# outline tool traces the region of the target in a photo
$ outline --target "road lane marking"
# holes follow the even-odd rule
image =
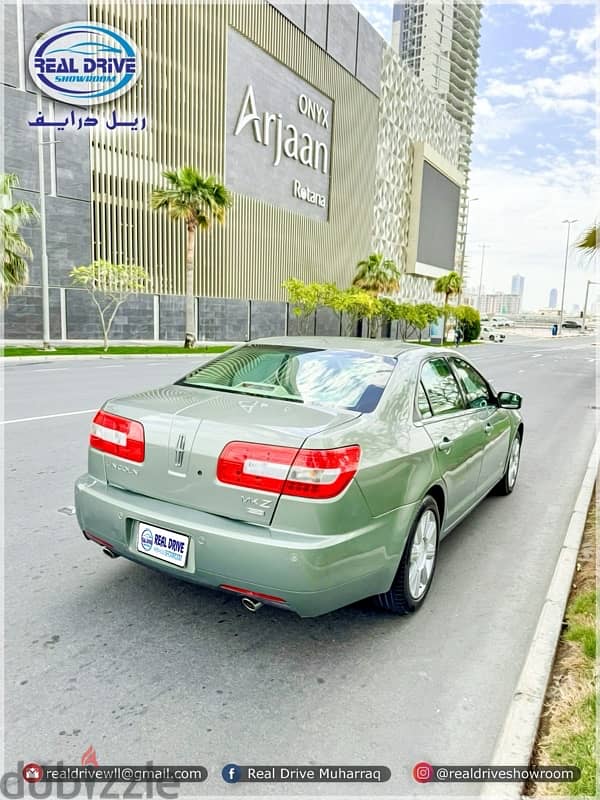
[[[69,368],[41,368],[43,369],[39,369],[31,370],[34,372],[38,372],[59,371],[68,371]]]
[[[99,366],[97,367],[101,369],[112,368],[122,368],[125,366],[122,364],[115,364],[113,365],[107,365]]]
[[[85,414],[90,413],[94,413],[99,409],[95,408],[93,409],[60,413],[17,419],[0,421],[0,425],[5,425],[25,422],[41,420],[53,418]]]

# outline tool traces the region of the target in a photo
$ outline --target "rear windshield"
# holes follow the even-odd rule
[[[183,385],[244,394],[264,396],[291,401],[337,407],[362,412],[370,412],[375,408],[396,364],[396,358],[359,351],[315,349],[269,345],[249,345],[226,353],[211,362],[196,369],[177,382]]]

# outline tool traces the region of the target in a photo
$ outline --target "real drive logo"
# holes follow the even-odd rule
[[[222,776],[226,783],[235,783],[239,781],[241,777],[241,769],[238,765],[234,764],[227,764],[222,770]]]
[[[145,528],[141,535],[141,542],[142,548],[146,551],[150,551],[152,548],[154,539],[153,535],[151,531]]]
[[[132,88],[141,73],[141,56],[136,44],[128,35],[109,25],[84,21],[77,21],[55,27],[45,33],[36,41],[29,54],[29,69],[33,82],[49,97],[72,105],[87,106],[103,103],[116,98]]]

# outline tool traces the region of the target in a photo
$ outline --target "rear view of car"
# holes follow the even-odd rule
[[[238,595],[251,611],[264,603],[292,610],[303,616],[317,616],[370,596],[385,610],[398,614],[414,612],[425,600],[434,574],[439,540],[496,486],[506,495],[513,491],[518,470],[522,432],[519,394],[494,391],[487,381],[455,351],[436,350],[394,341],[285,338],[259,341],[230,350],[170,385],[108,401],[92,421],[87,473],[76,481],[75,502],[78,521],[86,538],[102,547],[106,556],[126,558],[184,580]]]
[[[109,401],[94,419],[90,441],[88,473],[75,484],[78,521],[86,537],[102,545],[107,555],[126,557],[183,578],[268,603],[292,608],[302,615],[322,613],[378,591],[391,565],[355,556],[382,541],[386,531],[382,521],[374,518],[355,479],[361,463],[360,432],[352,428],[362,415],[375,409],[396,365],[396,358],[372,353],[256,344],[233,350],[190,373],[175,385]]]

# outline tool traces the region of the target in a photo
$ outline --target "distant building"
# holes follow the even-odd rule
[[[521,301],[521,297],[519,294],[495,292],[497,293],[482,294],[479,303],[479,311],[483,314],[493,315],[498,314],[514,315],[520,313]],[[477,305],[477,298],[475,298],[475,305]]]
[[[558,295],[558,291],[556,288],[552,288],[549,295],[549,309],[553,309],[557,308]]]
[[[511,294],[517,294],[521,296],[523,295],[524,287],[524,282],[525,278],[518,274],[512,276],[511,290]]]

